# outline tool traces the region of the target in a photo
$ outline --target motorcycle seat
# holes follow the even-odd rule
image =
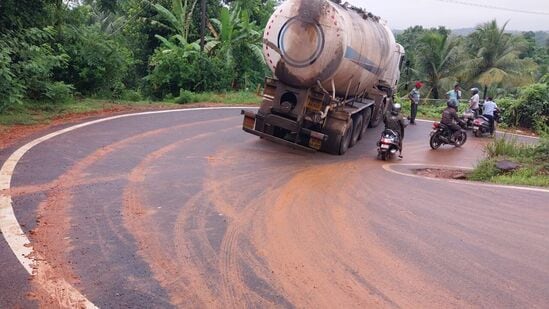
[[[489,119],[482,115],[480,115],[478,116],[476,117],[482,119],[485,121],[489,121]]]

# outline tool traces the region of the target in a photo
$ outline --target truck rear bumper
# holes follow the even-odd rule
[[[279,126],[286,129],[296,130],[296,133],[308,138],[308,145],[303,145],[296,142],[284,139],[262,131],[256,128],[256,115],[254,112],[242,110],[240,113],[244,115],[243,124],[243,130],[248,133],[255,135],[273,142],[291,147],[292,148],[312,152],[320,150],[322,143],[327,140],[327,136],[324,134],[304,128],[298,128],[297,123],[290,120],[280,121],[283,119],[278,119],[278,121],[274,121],[270,125]],[[269,120],[262,117],[262,128],[266,124],[263,122]],[[275,120],[278,118],[272,117],[268,117]],[[288,124],[284,123],[288,121]]]
[[[316,150],[315,149],[300,145],[280,138],[252,129],[249,129],[245,127],[242,129],[246,132],[260,137],[276,143],[279,144],[291,147],[292,148],[309,152],[316,152]]]

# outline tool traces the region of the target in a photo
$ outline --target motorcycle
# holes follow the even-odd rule
[[[485,116],[479,115],[473,122],[473,134],[477,137],[482,137],[483,135],[490,134],[491,128],[489,120]],[[501,114],[501,110],[497,109],[494,112],[494,126],[495,124],[496,123],[500,123],[502,120]]]
[[[434,122],[432,130],[430,133],[430,147],[433,149],[438,149],[442,145],[446,144],[453,145],[456,147],[461,147],[465,143],[467,139],[467,135],[465,130],[461,130],[460,134],[456,140],[452,140],[452,133],[451,129],[447,126],[443,124],[438,122]],[[463,128],[466,126],[463,122],[458,124]]]
[[[377,144],[378,148],[378,157],[385,161],[389,159],[393,155],[400,150],[399,141],[399,134],[393,130],[389,129],[385,129],[381,134],[381,137]]]

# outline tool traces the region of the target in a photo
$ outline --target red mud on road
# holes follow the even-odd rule
[[[101,182],[106,183],[124,176],[96,178],[89,178],[85,171],[112,152],[116,151],[133,142],[144,138],[162,134],[168,130],[186,128],[192,124],[183,124],[175,127],[160,129],[137,135],[100,149],[78,162],[70,169],[53,182],[43,185],[13,188],[11,192],[16,196],[34,192],[47,191],[47,199],[39,205],[37,218],[37,227],[29,233],[38,262],[34,267],[32,280],[33,292],[28,295],[30,299],[38,301],[40,307],[47,308],[55,304],[60,304],[64,307],[69,308],[78,307],[84,301],[71,293],[69,288],[65,288],[65,281],[74,286],[78,286],[80,282],[73,269],[74,261],[67,259],[67,253],[72,250],[70,229],[75,226],[71,225],[72,191],[76,186]],[[127,202],[135,208],[130,212],[132,216],[139,216],[144,214],[135,209],[139,203],[133,202],[131,194],[125,197]],[[133,174],[129,176],[129,181],[136,181],[136,176]],[[221,121],[217,119],[212,121],[204,121],[204,123]],[[228,117],[220,120],[232,119]],[[48,263],[41,263],[42,259]],[[175,147],[171,145],[168,149]],[[137,235],[140,231],[135,231]]]
[[[393,307],[463,307],[468,305],[426,277],[418,270],[386,249],[369,229],[367,212],[358,206],[368,202],[369,189],[361,187],[364,162],[350,162],[304,166],[297,170],[292,166],[273,166],[264,161],[273,159],[228,149],[207,157],[207,176],[202,185],[203,189],[181,207],[171,237],[166,237],[154,219],[146,192],[147,184],[147,167],[173,150],[172,146],[159,150],[143,160],[130,176],[132,183],[125,191],[125,225],[139,242],[140,252],[153,270],[155,277],[170,294],[172,303],[179,307],[240,307],[257,306],[330,308],[339,306],[347,308],[356,307],[380,308]],[[226,227],[218,248],[212,243],[208,221],[213,214],[223,217]],[[262,166],[258,170],[234,169],[235,166]],[[275,155],[279,161],[291,160],[282,152]],[[349,190],[338,190],[343,186]],[[340,192],[331,195],[326,192]],[[171,238],[173,243],[165,243]]]
[[[121,226],[109,226],[117,241],[130,244],[149,272],[145,280],[159,285],[174,306],[184,308],[210,307],[237,308],[247,307],[322,308],[452,308],[496,306],[510,304],[541,304],[547,298],[541,293],[530,293],[521,280],[536,279],[535,285],[544,280],[527,275],[521,277],[520,266],[540,273],[542,263],[533,258],[521,264],[509,241],[515,241],[521,252],[532,241],[540,257],[548,256],[538,236],[545,231],[543,224],[524,220],[528,209],[515,212],[512,198],[507,197],[486,209],[483,204],[441,205],[437,202],[443,195],[455,193],[455,187],[444,186],[446,182],[430,182],[435,187],[421,188],[417,179],[386,173],[378,160],[351,152],[343,157],[298,152],[253,138],[241,138],[240,117],[228,113],[224,118],[196,121],[178,120],[183,123],[129,136],[88,154],[51,183],[11,188],[10,192],[14,197],[44,190],[48,197],[38,206],[38,226],[30,232],[36,254],[49,264],[37,263],[32,281],[32,299],[36,299],[41,307],[79,307],[82,301],[62,284],[66,280],[78,289],[92,283],[79,281],[77,263],[69,258],[76,245],[70,235],[76,221],[86,223],[86,219],[78,218],[75,189],[82,185],[123,180],[119,191]],[[426,152],[427,143],[419,141],[408,148],[407,159],[427,156],[431,160],[473,160],[482,143],[471,144],[465,149]],[[96,165],[108,166],[110,155],[124,156],[152,140],[161,140],[136,157],[135,162],[120,171],[113,165],[112,175],[92,177]],[[530,220],[535,221],[547,214],[543,209],[534,210]],[[460,188],[478,200],[483,200],[483,192],[469,192],[469,188]],[[501,295],[511,295],[515,298],[498,301]],[[116,299],[101,300],[116,307]],[[531,239],[523,237],[522,229],[533,235]],[[506,214],[510,214],[512,227],[507,226]],[[499,264],[490,262],[492,258],[501,258]],[[185,194],[175,195],[173,190],[183,190]],[[507,260],[516,263],[507,268]],[[97,205],[97,212],[107,211]],[[93,252],[101,259],[103,252]],[[146,290],[146,286],[129,287]],[[508,233],[503,240],[496,237]],[[490,234],[486,239],[476,236]]]

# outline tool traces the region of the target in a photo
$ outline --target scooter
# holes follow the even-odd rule
[[[430,147],[433,149],[438,149],[442,145],[446,144],[453,145],[456,147],[460,147],[466,142],[467,138],[467,134],[465,130],[461,130],[460,134],[456,140],[452,140],[452,133],[451,129],[447,126],[443,124],[438,122],[434,122],[432,130],[430,133]],[[465,124],[460,122],[459,124],[463,129],[465,126]]]
[[[473,121],[473,134],[477,137],[481,137],[485,135],[490,134],[491,128],[490,124],[489,119],[484,116],[480,115]],[[502,121],[501,112],[498,108],[494,112],[494,125],[501,122]]]
[[[462,116],[460,118],[465,124],[465,129],[472,129],[473,127],[473,123],[475,119],[475,112],[471,109],[467,109],[467,110],[463,112]]]
[[[398,133],[390,129],[386,129],[381,133],[381,137],[377,144],[378,148],[378,157],[385,161],[389,159],[396,153],[400,150],[399,142],[400,138]]]

